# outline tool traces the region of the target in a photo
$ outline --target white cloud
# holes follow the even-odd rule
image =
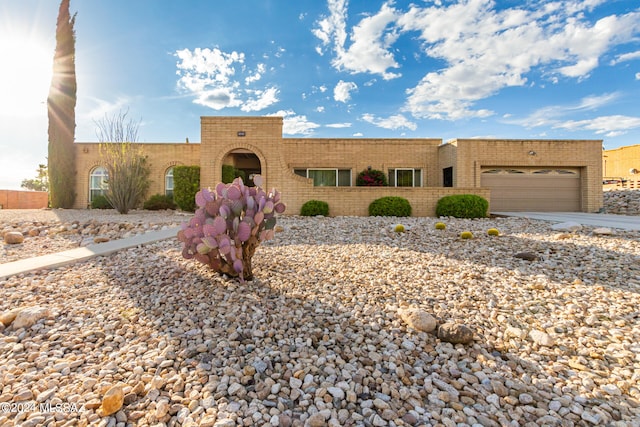
[[[262,78],[262,74],[265,72],[266,68],[265,64],[261,63],[257,65],[257,67],[255,73],[245,78],[245,82],[246,84],[250,84],[258,81]]]
[[[491,111],[473,109],[478,101],[494,95],[505,87],[527,85],[527,75],[533,67],[542,66],[546,73],[556,73],[573,78],[585,78],[598,64],[598,60],[611,46],[629,41],[640,29],[640,13],[606,17],[593,24],[586,22],[582,12],[598,4],[600,0],[584,3],[563,2],[549,3],[542,8],[493,10],[493,2],[482,0],[469,0],[443,8],[429,7],[425,8],[413,7],[399,19],[398,24],[406,31],[419,31],[427,55],[445,61],[448,65],[443,70],[429,73],[413,88],[409,90],[406,109],[417,117],[444,119],[457,119],[465,117],[487,117]]]
[[[228,88],[218,88],[210,90],[203,90],[196,93],[197,98],[193,102],[215,110],[220,110],[225,108],[238,107],[243,103],[240,100],[236,98],[236,95],[232,89]]]
[[[365,73],[381,75],[385,79],[399,77],[391,70],[400,67],[394,56],[398,48],[395,44],[400,35],[417,33],[423,47],[423,55],[444,62],[444,68],[427,72],[416,85],[408,90],[405,110],[420,118],[442,119],[483,118],[493,114],[491,110],[478,108],[477,103],[498,93],[505,88],[537,84],[529,81],[533,68],[551,82],[559,82],[561,78],[584,79],[599,65],[601,59],[612,47],[633,41],[640,31],[640,12],[607,16],[595,22],[589,22],[587,13],[606,0],[590,0],[584,1],[566,0],[530,5],[526,2],[514,8],[498,9],[494,0],[466,0],[412,4],[405,13],[393,8],[393,1],[385,2],[377,13],[360,19],[351,27],[347,26],[348,0],[328,0],[329,15],[317,22],[313,32],[320,41],[319,52],[323,54],[330,49],[333,55],[332,65],[337,69],[353,73]],[[635,59],[636,52],[619,56],[616,61]]]
[[[633,117],[621,115],[613,115],[609,116],[603,116],[585,120],[571,120],[555,124],[553,127],[565,129],[572,131],[593,131],[597,134],[604,134],[609,137],[617,136],[626,133],[626,131],[633,129],[640,128],[640,117]]]
[[[395,130],[405,128],[412,130],[417,130],[417,124],[408,120],[404,116],[400,114],[391,116],[387,118],[380,118],[375,116],[371,114],[363,114],[361,118],[364,121],[372,124],[378,127],[386,129]]]
[[[332,128],[348,128],[352,126],[352,123],[332,123],[334,124],[329,124],[325,125],[325,127]]]
[[[348,4],[346,0],[328,0],[329,16],[317,22],[318,27],[311,32],[322,42],[316,49],[319,54],[324,54],[324,49],[328,47],[332,48],[335,55],[331,63],[337,70],[345,70],[353,74],[358,73],[366,73],[379,74],[386,80],[400,77],[401,74],[387,71],[391,68],[400,68],[390,49],[399,36],[393,24],[397,19],[396,10],[388,3],[384,3],[379,11],[374,15],[363,18],[358,24],[354,26],[349,37],[350,45],[346,46],[347,39],[346,22]]]
[[[635,74],[635,78],[636,80],[640,80],[640,72]]]
[[[567,115],[595,110],[599,108],[610,104],[620,98],[620,93],[614,92],[596,96],[589,96],[582,98],[577,104],[561,105],[552,105],[537,110],[528,116],[522,119],[513,119],[505,120],[506,123],[517,124],[529,128],[552,125],[556,124],[561,119]]]
[[[268,114],[268,116],[278,116],[283,117],[283,134],[292,135],[300,135],[307,136],[312,134],[314,129],[315,129],[321,126],[319,124],[309,121],[305,115],[298,115],[292,110],[281,110],[272,114]]]
[[[278,89],[273,87],[263,90],[253,90],[251,91],[247,90],[246,92],[252,95],[240,106],[242,111],[248,112],[255,111],[259,111],[264,109],[277,102]]]
[[[615,65],[622,62],[629,61],[637,59],[640,59],[640,50],[638,51],[622,54],[617,56],[614,60],[610,61],[610,65]]]
[[[323,48],[333,43],[335,46],[343,46],[346,40],[346,26],[347,0],[328,0],[329,15],[316,23],[319,26],[311,31],[323,44],[315,49],[321,55],[325,54]]]
[[[334,91],[334,100],[345,103],[350,100],[352,91],[357,90],[358,86],[353,82],[345,82],[341,80],[335,85]]]
[[[174,56],[178,57],[177,69],[178,81],[177,85],[179,90],[194,97],[194,103],[216,110],[239,107],[244,112],[259,111],[277,102],[278,89],[274,87],[254,88],[253,85],[262,79],[267,68],[265,63],[259,63],[253,68],[247,67],[245,63],[245,54],[234,51],[229,53],[222,51],[218,47],[211,49],[207,48],[183,49],[175,52]]]

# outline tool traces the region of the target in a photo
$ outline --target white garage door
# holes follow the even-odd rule
[[[482,169],[481,186],[491,189],[491,211],[497,212],[501,211],[564,212],[572,212],[581,211],[581,182],[579,169],[541,168],[493,167]]]

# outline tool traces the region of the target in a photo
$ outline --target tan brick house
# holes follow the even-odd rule
[[[442,140],[431,138],[399,139],[353,138],[282,138],[282,117],[201,117],[201,143],[142,144],[152,169],[150,194],[169,193],[173,190],[172,167],[179,165],[199,165],[201,169],[201,186],[214,186],[221,178],[223,164],[233,165],[250,176],[258,172],[265,178],[267,188],[275,187],[282,191],[288,214],[298,214],[303,203],[311,199],[328,201],[331,215],[367,215],[368,204],[379,197],[391,195],[404,197],[410,201],[415,216],[433,216],[437,199],[450,194],[474,193],[489,199],[492,211],[547,211],[554,210],[596,212],[602,207],[602,140],[524,140],[458,139],[443,144]],[[76,148],[76,163],[78,172],[76,208],[88,207],[92,195],[101,192],[100,182],[105,178],[101,165],[97,143],[77,143]],[[356,187],[356,175],[369,167],[384,171],[389,177],[390,187]]]

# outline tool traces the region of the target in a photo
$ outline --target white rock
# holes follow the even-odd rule
[[[596,228],[591,232],[595,235],[612,235],[613,233],[612,229],[604,227],[599,227],[601,228]]]
[[[621,390],[614,384],[605,384],[601,386],[601,389],[606,393],[612,396],[621,396],[622,394]]]
[[[328,387],[327,390],[330,395],[336,400],[342,400],[345,398],[345,394],[343,390],[338,387]]]
[[[530,338],[537,344],[543,346],[549,347],[555,345],[555,340],[548,334],[544,332],[534,329],[532,329],[529,333]]]
[[[581,224],[574,222],[561,222],[563,223],[552,224],[551,229],[558,231],[563,231],[576,232],[582,230],[583,226]]]
[[[15,329],[26,328],[30,327],[40,320],[51,316],[51,312],[49,308],[37,306],[29,307],[20,310],[12,324]]]
[[[408,308],[398,308],[398,314],[403,321],[411,328],[423,332],[431,332],[435,330],[437,325],[437,321],[432,315],[421,309],[408,307]]]

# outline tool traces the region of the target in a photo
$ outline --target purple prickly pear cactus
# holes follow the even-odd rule
[[[188,259],[195,259],[207,265],[217,272],[238,278],[242,281],[253,279],[251,261],[256,249],[262,241],[272,239],[275,234],[274,229],[276,221],[275,215],[285,212],[286,206],[280,200],[282,195],[275,188],[268,194],[261,187],[263,180],[258,174],[253,180],[256,187],[245,186],[241,178],[237,178],[230,184],[217,183],[215,191],[205,188],[196,194],[195,200],[198,208],[190,221],[183,223],[177,237],[183,244],[182,256]]]

